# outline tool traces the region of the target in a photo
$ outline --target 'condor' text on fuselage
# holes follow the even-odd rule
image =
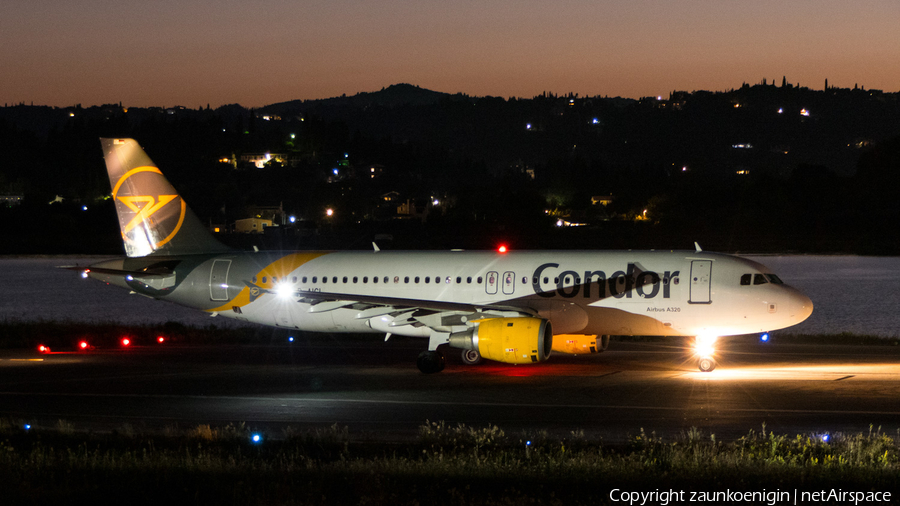
[[[573,270],[566,270],[556,273],[559,268],[559,263],[545,263],[536,268],[532,277],[532,286],[536,295],[547,298],[558,296],[565,298],[574,298],[578,296],[589,299],[593,298],[600,299],[610,296],[617,298],[632,298],[634,293],[643,298],[655,298],[662,292],[662,298],[670,298],[672,284],[678,284],[680,271],[665,271],[661,276],[657,272],[637,269],[634,263],[629,263],[624,271],[616,271],[609,275],[601,270],[586,270],[582,279],[580,273]],[[544,291],[541,286],[550,283],[551,274],[556,287],[555,291]]]

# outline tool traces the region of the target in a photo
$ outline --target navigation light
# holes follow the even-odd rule
[[[157,339],[157,342],[161,344],[164,343],[165,339],[163,336],[159,336]]]
[[[131,342],[129,338],[126,337],[121,340],[121,344],[126,347],[129,346],[130,346]]]

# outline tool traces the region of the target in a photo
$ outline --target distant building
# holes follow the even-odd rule
[[[273,220],[257,218],[248,218],[244,219],[235,220],[235,233],[257,233],[262,234],[267,227],[273,226]]]
[[[615,197],[611,195],[606,196],[592,196],[591,201],[592,205],[598,205],[607,206],[612,203]]]
[[[24,199],[24,195],[12,194],[0,194],[0,206],[11,208],[20,205]]]
[[[287,154],[281,153],[273,153],[268,152],[264,153],[246,153],[241,155],[239,161],[240,165],[252,165],[258,168],[264,168],[267,163],[273,160],[284,165],[289,165],[289,158]]]

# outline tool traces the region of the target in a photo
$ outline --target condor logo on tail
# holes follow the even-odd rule
[[[185,202],[135,140],[116,138],[102,138],[101,142],[124,245],[128,257],[141,257],[149,255],[167,256],[178,255],[220,253],[229,252],[228,248],[217,241],[191,211]]]
[[[141,189],[145,190],[169,185],[160,185],[158,179],[163,177],[159,169],[151,166],[142,166],[130,170],[117,181],[112,193],[118,211],[123,239],[130,256],[143,256],[153,252],[172,240],[182,227],[186,212],[186,203],[176,194],[136,194]]]

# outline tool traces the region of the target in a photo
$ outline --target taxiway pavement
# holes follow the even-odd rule
[[[723,441],[763,429],[785,434],[857,433],[880,427],[883,432],[900,434],[900,347],[760,344],[743,341],[725,343],[716,371],[702,374],[680,341],[649,343],[613,341],[606,352],[588,356],[553,355],[545,364],[513,366],[487,362],[477,366],[463,366],[455,350],[447,350],[447,368],[439,374],[425,375],[416,370],[415,358],[424,347],[423,341],[399,340],[382,343],[378,338],[328,337],[252,346],[149,346],[40,355],[30,350],[0,350],[0,417],[23,423],[52,426],[62,419],[82,430],[113,430],[127,425],[142,430],[240,423],[278,437],[287,426],[303,430],[345,425],[355,437],[403,441],[414,437],[426,421],[481,427],[496,425],[508,433],[528,435],[543,431],[558,437],[582,430],[585,436],[619,443],[642,431],[672,438],[694,427]]]

